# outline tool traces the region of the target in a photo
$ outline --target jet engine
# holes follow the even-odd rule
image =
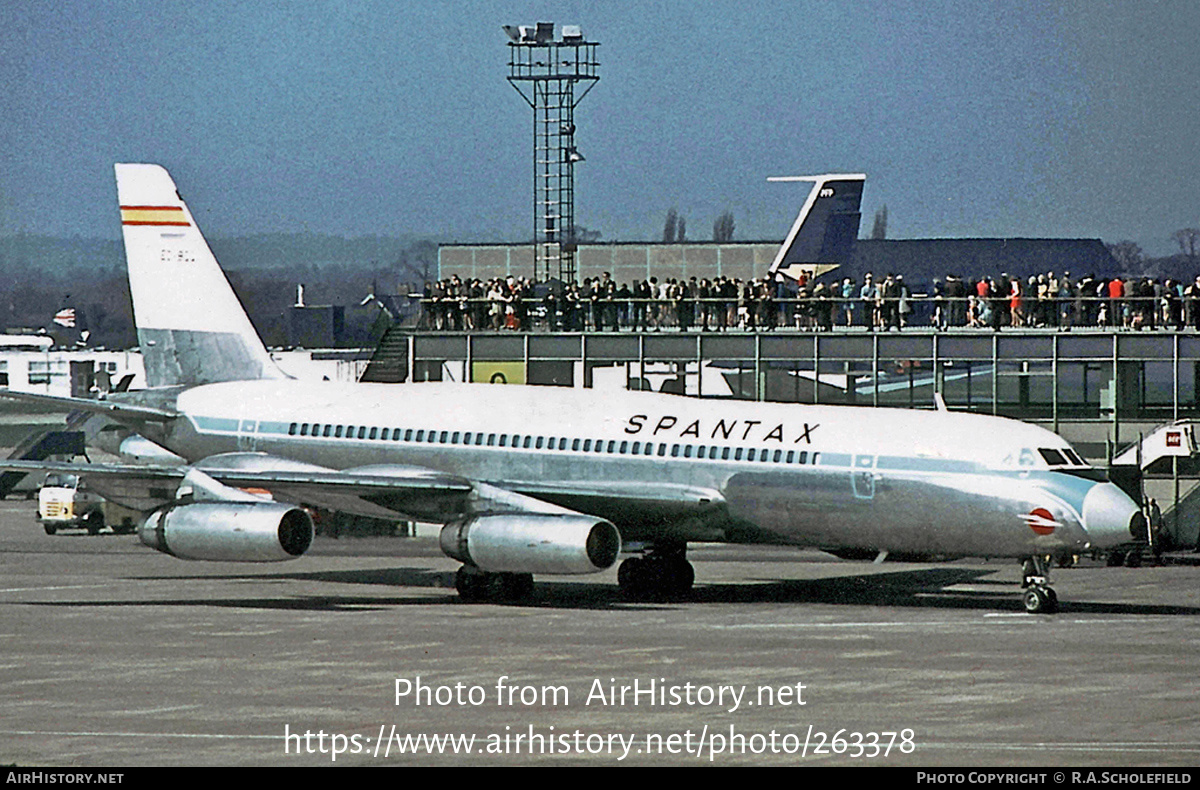
[[[621,542],[618,530],[608,521],[580,514],[515,513],[483,515],[448,523],[440,532],[440,547],[448,556],[488,572],[563,574],[579,574],[603,571],[614,564],[620,551]]]
[[[313,525],[310,515],[302,509],[272,502],[247,503],[203,502],[163,508],[150,514],[139,529],[139,536],[143,544],[162,552],[185,559],[255,562],[263,562],[295,559],[307,551],[313,541]]]

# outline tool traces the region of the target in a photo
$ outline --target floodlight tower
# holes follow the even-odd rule
[[[556,37],[554,22],[539,22],[534,26],[503,26],[509,37],[510,67],[508,80],[532,108],[534,116],[534,278],[541,281],[556,276],[565,282],[574,282],[577,273],[574,207],[574,165],[584,159],[575,146],[574,109],[599,79],[596,49],[598,43],[585,40],[579,26],[563,25],[560,37]],[[576,96],[577,86],[583,90]]]

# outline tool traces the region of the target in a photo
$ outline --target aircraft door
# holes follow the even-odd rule
[[[242,419],[239,423],[238,439],[237,440],[239,450],[252,452],[257,450],[258,441],[257,438],[257,432],[258,422],[255,420]]]
[[[875,470],[875,456],[869,455],[856,455],[854,459],[854,463],[851,472],[851,487],[854,496],[859,499],[873,499],[875,495],[875,484],[878,477]]]

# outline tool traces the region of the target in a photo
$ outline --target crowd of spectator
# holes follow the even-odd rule
[[[1053,272],[1025,278],[1003,274],[973,280],[950,274],[915,294],[900,274],[866,275],[859,281],[846,277],[815,278],[804,272],[798,281],[785,278],[743,280],[735,278],[652,278],[618,285],[607,272],[579,283],[541,282],[515,277],[462,280],[457,276],[424,286],[419,328],[446,331],[545,329],[552,331],[655,331],[667,329],[710,331],[768,331],[784,328],[817,331],[849,326],[882,332],[920,326],[942,330],[963,327],[998,330],[1005,327],[1045,328],[1100,327],[1131,329],[1200,329],[1200,276],[1192,284],[1169,278],[1073,276]]]

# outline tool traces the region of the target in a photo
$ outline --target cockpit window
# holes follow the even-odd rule
[[[1068,463],[1066,459],[1060,451],[1050,448],[1039,448],[1038,452],[1049,466],[1060,466]]]
[[[1062,471],[1064,467],[1082,467],[1086,469],[1090,469],[1089,465],[1072,449],[1068,447],[1040,447],[1035,449],[1027,447],[1019,448],[1012,447],[999,463],[1001,468],[1025,470],[1033,468],[1043,468],[1050,467]]]

